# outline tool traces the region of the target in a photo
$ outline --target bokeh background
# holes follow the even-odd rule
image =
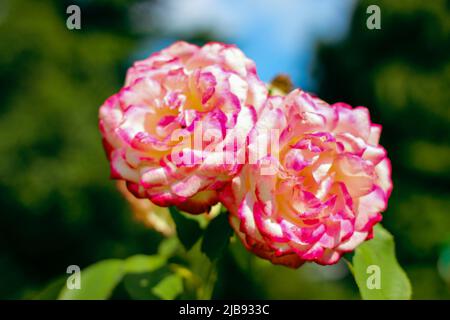
[[[68,265],[75,264],[84,267],[104,258],[124,258],[137,253],[153,254],[163,237],[133,219],[130,209],[109,179],[108,164],[102,150],[97,125],[98,106],[121,87],[126,69],[134,60],[145,57],[179,39],[201,44],[211,40],[237,44],[257,64],[260,77],[268,83],[277,73],[288,73],[297,87],[316,93],[328,102],[344,101],[353,105],[368,106],[374,122],[383,124],[382,144],[387,149],[393,164],[394,191],[382,223],[395,235],[398,259],[411,279],[414,299],[450,299],[450,130],[450,1],[391,0],[376,1],[336,0],[238,0],[144,1],[104,0],[52,1],[0,0],[0,299],[32,298],[52,280],[64,274]],[[329,268],[310,264],[296,270],[273,266],[251,257],[243,265],[233,254],[227,254],[222,262],[214,298],[341,299],[359,299],[359,294],[353,279],[342,262]],[[81,7],[81,30],[68,30],[66,9],[71,3]],[[366,7],[375,3],[381,8],[381,30],[368,30]]]

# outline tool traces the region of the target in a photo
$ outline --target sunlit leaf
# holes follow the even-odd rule
[[[153,293],[162,299],[167,300],[172,300],[176,298],[176,297],[183,292],[183,281],[180,275],[176,274],[172,274],[165,278],[155,286],[152,290]]]
[[[165,258],[158,255],[149,256],[145,255],[135,255],[125,260],[125,271],[128,273],[137,273],[150,272],[159,268],[163,266],[166,262]]]
[[[137,273],[130,273],[125,275],[123,281],[124,286],[129,295],[132,299],[139,300],[152,300],[159,299],[159,296],[155,295],[152,290],[161,280],[168,276],[172,274],[171,270],[166,266],[162,266],[164,267],[158,269],[151,272]]]
[[[56,300],[58,297],[61,290],[66,284],[66,277],[61,277],[46,285],[46,287],[32,297],[33,300]]]
[[[66,285],[62,290],[59,296],[59,299],[68,300],[97,300],[108,299],[116,286],[122,278],[124,271],[124,263],[122,260],[114,259],[104,260],[94,264],[81,271],[81,285],[80,289],[69,289]]]
[[[374,229],[374,238],[360,245],[356,250],[353,259],[353,270],[356,282],[360,290],[362,298],[366,300],[379,300],[383,299],[396,300],[410,299],[412,291],[410,282],[406,274],[397,261],[395,254],[395,246],[393,236],[386,230],[381,225],[377,225]]]
[[[158,248],[158,254],[163,257],[168,258],[175,254],[175,253],[179,247],[180,242],[179,241],[177,237],[169,237],[171,238],[164,239],[160,244]]]

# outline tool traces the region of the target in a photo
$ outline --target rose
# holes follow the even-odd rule
[[[102,105],[99,114],[101,131],[106,152],[110,161],[112,179],[126,180],[128,189],[137,197],[149,199],[158,206],[178,206],[181,210],[193,213],[207,212],[218,200],[217,190],[238,173],[243,164],[238,160],[245,156],[245,141],[255,122],[256,116],[267,98],[267,88],[257,77],[254,63],[235,47],[218,43],[211,43],[201,47],[182,42],[178,42],[144,60],[136,62],[127,72],[125,86]]]
[[[246,247],[258,255],[275,263],[296,267],[307,261],[314,261],[320,264],[332,264],[337,262],[343,253],[351,251],[363,241],[372,237],[373,226],[382,219],[380,212],[385,210],[392,188],[390,173],[390,162],[384,149],[378,144],[382,126],[371,123],[368,109],[361,107],[353,108],[343,103],[330,105],[300,90],[295,90],[285,97],[273,97],[269,98],[250,137],[249,150],[258,155],[256,164],[247,164],[240,173],[221,193],[221,200],[230,212],[230,223]],[[258,151],[268,149],[271,132],[279,132],[279,141],[268,154]],[[275,170],[262,170],[271,168]]]

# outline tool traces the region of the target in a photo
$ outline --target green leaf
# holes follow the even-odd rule
[[[123,282],[125,289],[128,293],[132,299],[139,300],[152,300],[159,299],[159,296],[155,295],[152,290],[161,280],[168,276],[172,274],[171,270],[166,265],[158,269],[151,272],[137,273],[129,273],[124,276]]]
[[[167,259],[171,257],[176,253],[179,248],[180,243],[177,237],[173,236],[174,237],[170,237],[163,240],[158,247],[158,254],[163,257]]]
[[[202,234],[202,230],[199,224],[196,220],[188,218],[174,207],[170,207],[170,212],[173,219],[175,223],[176,227],[177,234],[180,241],[182,243],[186,250],[190,250],[194,244],[198,241]]]
[[[395,246],[393,236],[380,225],[374,227],[374,238],[360,245],[355,251],[353,259],[353,270],[356,282],[360,290],[362,298],[366,300],[403,300],[411,298],[412,291],[410,282],[406,274],[397,261],[395,254]]]
[[[117,284],[119,283],[122,278],[124,271],[124,264],[123,260],[114,259],[104,260],[94,264],[81,271],[80,275],[81,277],[81,289],[68,289],[66,285],[59,294],[59,299],[66,300],[101,300],[109,298]]]
[[[135,255],[125,260],[125,271],[128,273],[137,273],[150,272],[155,270],[163,266],[166,262],[166,258],[156,255],[151,256],[143,255]]]
[[[54,300],[58,299],[58,296],[61,290],[66,283],[66,277],[60,277],[46,285],[43,289],[32,297],[33,300]]]
[[[234,233],[229,223],[227,218],[227,214],[220,214],[210,222],[205,232],[202,242],[201,251],[206,254],[211,261],[218,259],[226,248],[229,243],[231,235]]]
[[[161,281],[152,289],[152,293],[164,300],[172,300],[176,298],[176,297],[183,292],[183,281],[181,277],[177,274],[173,274],[168,276]]]

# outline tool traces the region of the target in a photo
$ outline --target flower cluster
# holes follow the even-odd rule
[[[135,63],[128,71],[124,88],[104,102],[100,109],[100,127],[106,152],[110,161],[112,178],[125,181],[128,189],[135,197],[148,199],[157,206],[175,206],[184,211],[195,214],[208,212],[211,206],[221,201],[228,210],[230,223],[247,249],[274,263],[297,267],[307,260],[327,265],[336,263],[341,256],[372,236],[373,226],[380,221],[392,189],[390,163],[385,150],[378,144],[382,126],[371,123],[368,110],[363,107],[354,108],[344,103],[329,104],[297,88],[285,96],[270,96],[265,85],[257,76],[255,64],[234,46],[212,43],[199,47],[179,41],[172,46]]]

